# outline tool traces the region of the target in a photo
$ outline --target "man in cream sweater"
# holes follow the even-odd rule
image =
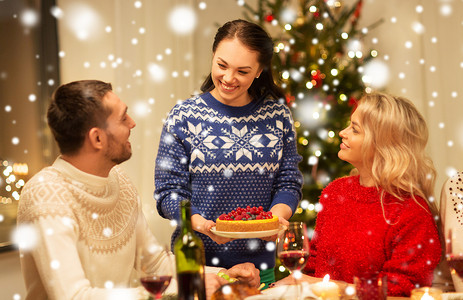
[[[31,248],[20,248],[22,270],[27,290],[26,299],[87,299],[147,299],[147,294],[140,286],[135,287],[134,273],[138,255],[143,258],[142,265],[161,270],[168,267],[175,269],[173,255],[167,255],[150,231],[142,212],[140,199],[134,186],[118,165],[131,157],[130,133],[136,122],[127,114],[127,107],[112,90],[111,84],[94,80],[75,81],[61,86],[54,93],[47,114],[48,123],[62,153],[51,166],[43,169],[28,181],[22,191],[18,213],[18,227],[27,226],[34,232],[38,242]],[[238,265],[226,271],[230,277],[237,277],[256,286],[259,282],[259,273],[252,263]],[[209,296],[224,280],[215,275],[220,269],[210,269],[205,277]],[[175,293],[177,287],[174,279],[165,293]]]

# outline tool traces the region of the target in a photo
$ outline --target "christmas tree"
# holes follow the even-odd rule
[[[380,22],[359,30],[358,23],[363,2],[359,0],[349,7],[338,0],[300,0],[296,2],[287,0],[259,0],[255,8],[243,1],[237,2],[244,7],[245,18],[264,26],[275,41],[274,76],[286,93],[286,101],[293,114],[297,136],[298,153],[304,158],[299,166],[304,175],[303,196],[300,206],[291,221],[304,221],[309,228],[313,228],[319,207],[318,200],[322,189],[333,179],[347,175],[352,167],[347,163],[340,160],[337,156],[340,144],[339,131],[347,126],[353,106],[358,98],[365,92],[369,92],[368,77],[363,72],[362,68],[369,60],[377,56],[377,51],[373,50],[366,51],[362,50],[364,36]],[[284,267],[280,269],[277,261],[277,279],[285,275]]]

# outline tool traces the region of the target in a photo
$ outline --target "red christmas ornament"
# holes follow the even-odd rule
[[[358,104],[358,99],[357,99],[354,97],[350,97],[348,103],[349,106],[353,107],[354,111],[355,110]]]
[[[292,96],[292,95],[288,93],[287,95],[286,93],[286,101],[287,105],[289,105],[295,101],[295,96]]]
[[[352,22],[353,23],[355,24],[359,18],[361,13],[363,2],[363,0],[360,0],[357,4],[356,8],[353,14],[354,16],[354,18]]]
[[[265,19],[267,22],[270,22],[274,20],[274,16],[271,14],[270,14],[266,16]]]
[[[320,70],[312,70],[311,73],[312,80],[311,81],[314,87],[320,87],[322,85],[324,77],[325,77],[321,72]]]

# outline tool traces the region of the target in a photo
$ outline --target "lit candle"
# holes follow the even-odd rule
[[[442,298],[442,292],[440,289],[427,287],[422,287],[424,288],[420,288],[414,289],[412,290],[410,299],[415,300],[441,300]]]
[[[326,274],[321,282],[318,282],[311,285],[311,289],[314,294],[324,300],[338,300],[340,292],[339,291],[339,287],[336,283],[329,280],[331,276],[327,275]]]
[[[425,291],[425,293],[421,298],[421,300],[434,300],[434,297],[430,296],[427,291],[426,293]]]

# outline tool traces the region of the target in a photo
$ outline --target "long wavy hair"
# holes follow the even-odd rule
[[[371,93],[362,97],[357,104],[356,110],[359,114],[365,133],[362,147],[364,164],[371,170],[371,176],[376,187],[382,189],[381,204],[385,192],[399,199],[409,195],[416,201],[415,196],[418,196],[426,200],[433,215],[437,215],[437,208],[435,204],[433,194],[436,176],[436,171],[432,161],[425,151],[428,140],[428,130],[426,122],[412,102],[407,99],[380,93]],[[354,169],[353,174],[359,173]]]
[[[253,100],[261,100],[266,96],[270,96],[277,100],[284,97],[284,93],[282,89],[275,84],[272,72],[272,65],[271,63],[274,50],[273,42],[271,38],[263,28],[254,23],[239,19],[226,23],[217,30],[212,47],[212,52],[215,53],[220,43],[224,40],[232,40],[236,38],[249,49],[258,53],[258,61],[263,70],[259,77],[254,80],[248,91]],[[201,86],[201,92],[208,92],[214,89],[212,78],[210,73]]]

